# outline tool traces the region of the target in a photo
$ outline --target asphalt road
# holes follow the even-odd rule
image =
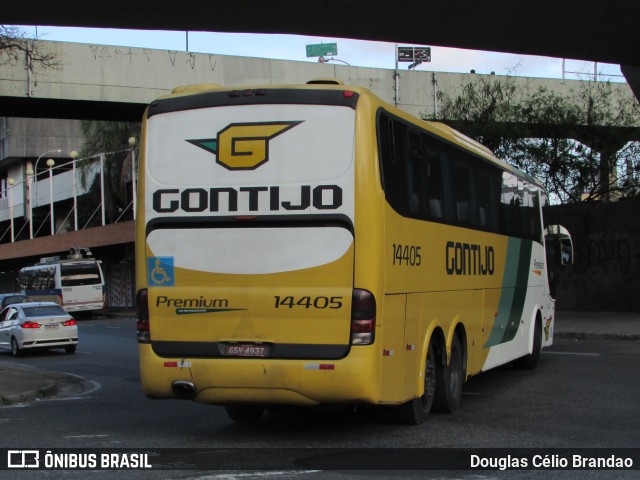
[[[0,407],[0,448],[82,449],[86,448],[182,449],[187,458],[207,448],[232,448],[240,470],[244,464],[243,454],[253,458],[266,448],[282,447],[269,453],[269,459],[290,455],[293,448],[439,448],[636,448],[640,448],[640,417],[637,413],[637,400],[640,396],[640,378],[637,374],[638,341],[559,339],[552,348],[544,350],[538,367],[531,371],[522,371],[506,366],[473,378],[465,385],[461,408],[453,414],[435,414],[422,426],[409,427],[395,423],[385,411],[306,410],[268,413],[260,423],[248,425],[231,422],[223,408],[176,400],[150,400],[143,395],[139,383],[134,319],[93,319],[80,321],[80,343],[76,355],[67,355],[62,351],[34,353],[15,359],[7,352],[0,352],[2,360],[81,376],[86,380],[83,392],[27,404]],[[501,478],[550,478],[550,472],[531,471],[503,472],[484,470],[472,472],[449,472],[405,471],[402,457],[384,456],[371,449],[372,455],[362,457],[360,468],[386,461],[402,470],[397,472],[381,470],[320,471],[324,461],[307,461],[299,471],[262,471],[244,472],[176,470],[138,473],[139,478],[210,478],[216,479],[280,478],[444,478],[484,479]],[[554,478],[638,478],[637,472],[555,471]],[[136,478],[136,472],[90,472],[93,478]],[[36,472],[13,472],[0,472],[3,478],[33,478]],[[70,473],[47,471],[40,478],[60,478]],[[321,459],[331,452],[318,451]]]

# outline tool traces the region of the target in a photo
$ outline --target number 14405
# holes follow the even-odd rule
[[[392,244],[393,249],[392,264],[402,266],[402,265],[409,266],[420,266],[422,261],[421,254],[421,246],[397,244]]]

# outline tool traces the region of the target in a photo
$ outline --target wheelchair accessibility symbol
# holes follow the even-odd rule
[[[174,286],[175,277],[174,276],[174,257],[151,257],[147,259],[148,286]]]

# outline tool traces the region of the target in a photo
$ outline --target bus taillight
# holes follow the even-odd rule
[[[376,303],[374,295],[367,290],[361,289],[354,289],[352,297],[351,332],[351,345],[369,345],[373,343],[375,335],[376,317]]]
[[[136,325],[137,329],[137,339],[139,343],[150,343],[149,307],[148,306],[148,289],[142,289],[137,292],[136,299],[137,323]]]

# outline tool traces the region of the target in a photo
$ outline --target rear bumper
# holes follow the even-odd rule
[[[59,339],[55,339],[51,340],[46,339],[34,340],[25,340],[22,345],[21,349],[40,348],[47,348],[62,347],[70,345],[78,345],[78,338]]]
[[[214,404],[252,403],[263,404],[313,405],[324,403],[367,403],[374,404],[379,401],[379,376],[373,347],[353,347],[348,357],[338,360],[319,360],[245,359],[161,358],[154,353],[149,344],[139,344],[142,383],[145,394],[152,398],[183,398],[172,391],[173,381],[186,381],[194,384],[195,390],[192,400],[203,403]]]
[[[65,304],[64,308],[67,312],[72,313],[92,311],[101,310],[104,308],[104,302],[93,302],[89,303],[77,303]]]
[[[54,347],[62,347],[70,345],[74,345],[78,343],[78,331],[76,326],[71,327],[63,327],[53,330],[40,331],[43,327],[40,329],[23,329],[22,334],[17,336],[22,349]]]

